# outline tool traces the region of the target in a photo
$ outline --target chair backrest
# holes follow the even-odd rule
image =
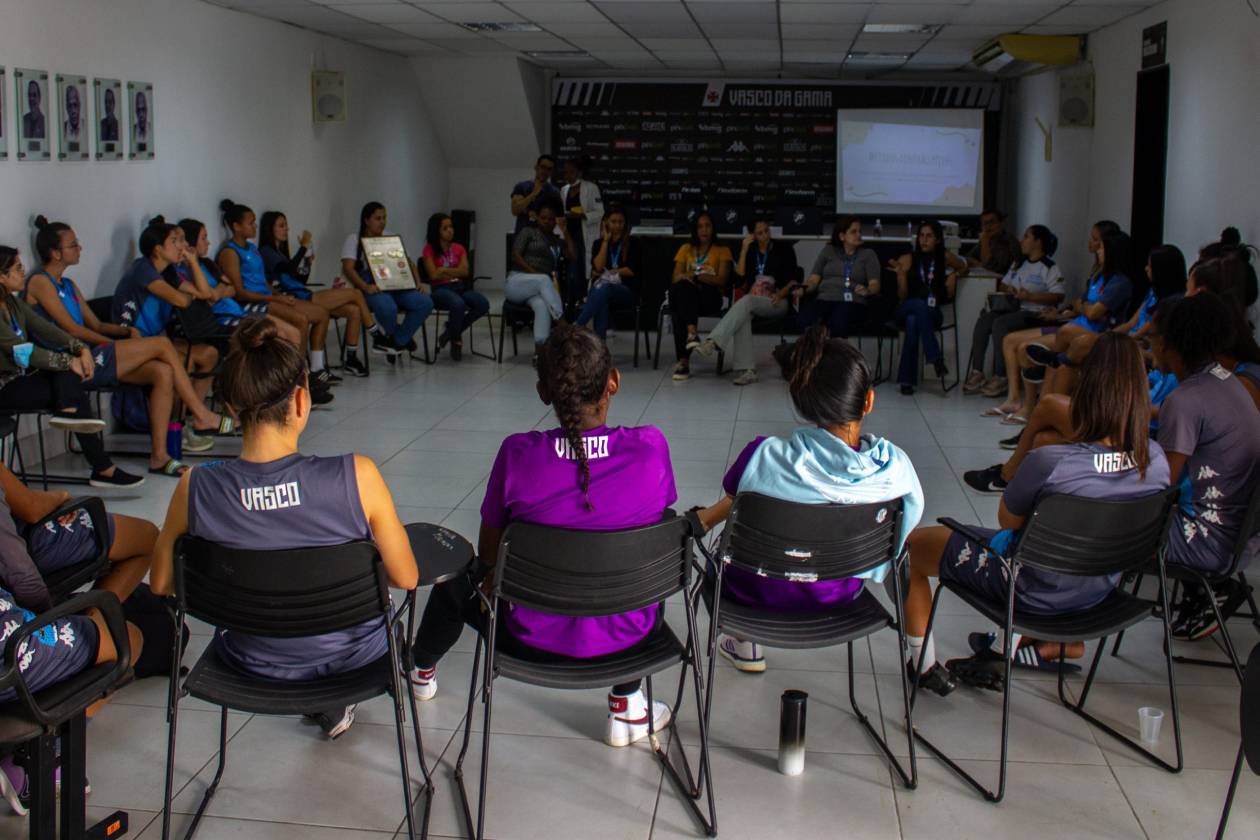
[[[1028,520],[1012,559],[1022,565],[1067,575],[1094,576],[1122,573],[1146,567],[1161,549],[1167,535],[1172,508],[1178,493],[1176,486],[1161,492],[1130,500],[1105,500],[1055,494],[1040,498]]]
[[[1246,561],[1249,557],[1248,547],[1251,542],[1260,532],[1260,484],[1257,484],[1250,499],[1235,542],[1230,567],[1223,573],[1223,577],[1232,577]]]
[[[581,531],[521,523],[511,523],[503,534],[495,577],[495,593],[508,602],[550,613],[573,616],[602,616],[632,611],[654,605],[686,587],[690,579],[691,557],[690,529],[685,519],[673,518],[647,526],[617,531]]]
[[[188,535],[177,542],[174,567],[177,604],[189,614],[218,628],[268,637],[304,637],[346,629],[389,614],[388,582],[375,544],[359,541],[336,546],[264,551],[234,549]]]
[[[111,296],[94,297],[86,302],[91,310],[100,321],[107,323],[111,322],[113,297]]]
[[[782,500],[755,493],[738,493],[722,537],[718,555],[721,561],[770,578],[811,582],[853,577],[895,560],[903,506],[902,498],[881,502],[858,504],[809,504]]]
[[[1252,649],[1247,661],[1242,683],[1240,699],[1240,728],[1243,752],[1249,766],[1253,773],[1260,775],[1260,643]]]

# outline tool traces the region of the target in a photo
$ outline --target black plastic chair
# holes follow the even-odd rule
[[[1241,742],[1216,835],[1216,840],[1223,839],[1244,760],[1253,774],[1260,775],[1260,643],[1250,653],[1242,682],[1239,711]]]
[[[691,598],[684,598],[688,626],[685,645],[662,619],[646,641],[627,651],[587,660],[569,659],[559,663],[539,663],[518,658],[498,650],[498,609],[502,603],[568,616],[598,616],[622,613],[660,604],[675,593],[687,592],[691,580],[693,528],[686,519],[674,517],[650,526],[613,532],[576,531],[521,523],[510,524],[502,536],[490,596],[480,595],[488,609],[486,623],[475,652],[462,747],[454,770],[469,837],[482,840],[487,796],[494,679],[507,678],[544,687],[573,690],[606,687],[645,678],[648,709],[653,709],[652,675],[679,663],[683,665],[668,730],[672,736],[664,750],[652,731],[651,744],[666,773],[708,836],[716,836],[716,809],[711,778],[694,608]],[[689,670],[693,678],[700,739],[699,782],[694,779],[675,726]],[[463,763],[470,744],[473,704],[480,693],[484,704],[479,797],[475,824],[463,776]],[[683,768],[677,769],[668,752],[677,743]],[[707,795],[707,818],[699,808],[703,786]],[[484,670],[479,667],[483,645],[487,650]],[[478,671],[483,682],[478,692]]]
[[[222,777],[226,761],[228,709],[263,715],[294,715],[351,705],[385,694],[392,696],[408,836],[414,838],[411,779],[404,732],[403,694],[410,703],[414,740],[425,781],[426,806],[420,836],[427,836],[432,786],[425,761],[414,695],[400,673],[406,656],[399,651],[398,628],[405,615],[407,625],[405,640],[413,638],[415,591],[408,592],[403,609],[392,615],[388,580],[376,546],[364,541],[337,546],[267,551],[233,550],[192,536],[183,536],[177,544],[174,563],[176,628],[192,615],[222,630],[276,638],[298,638],[334,632],[379,619],[387,629],[388,652],[373,662],[354,671],[306,681],[283,681],[247,674],[225,661],[211,644],[182,682],[179,676],[182,651],[179,632],[175,634],[168,705],[169,736],[166,768],[162,837],[170,835],[179,699],[187,695],[221,707],[220,738],[217,770],[198,807],[185,837],[192,837]]]
[[[653,369],[658,369],[661,361],[661,347],[666,321],[672,319],[672,312],[669,302],[668,295],[662,302],[658,312],[657,327],[657,335],[655,345],[655,355],[653,359]],[[716,311],[710,310],[703,311],[700,315],[701,318],[721,318],[729,308],[730,303],[729,298],[724,290],[723,295],[722,309]],[[718,376],[722,374],[724,362],[724,352],[718,347],[716,369]],[[648,339],[645,335],[645,344]]]
[[[91,828],[86,826],[86,708],[132,680],[131,655],[125,620],[118,599],[111,593],[96,591],[80,594],[33,618],[15,631],[5,643],[3,670],[0,674],[0,690],[15,689],[17,698],[0,706],[0,745],[14,748],[25,756],[32,796],[28,830],[31,840],[51,840],[58,836],[56,773],[59,766],[64,787],[60,795],[60,837],[67,840],[89,837],[116,837],[126,828],[127,814],[118,811]],[[16,663],[18,649],[40,628],[92,608],[100,610],[118,656],[114,662],[90,666],[83,671],[33,694]]]
[[[948,393],[961,384],[960,354],[958,326],[957,294],[954,299],[941,306],[942,316],[942,325],[935,330],[937,334],[938,343],[944,356],[945,350],[945,333],[953,331],[954,335],[953,347],[954,353],[954,381],[950,384],[947,377],[941,379],[942,393]],[[897,354],[891,358],[899,358],[901,345],[904,340],[904,332],[897,327]],[[924,377],[924,357],[920,346],[919,362],[920,372],[920,382]],[[944,316],[948,312],[948,319]],[[891,368],[890,375],[894,375]]]
[[[1002,628],[1003,650],[1010,652],[1013,632],[1038,640],[1059,643],[1061,652],[1067,643],[1100,640],[1076,704],[1067,699],[1062,655],[1058,672],[1058,696],[1065,707],[1167,771],[1178,773],[1183,767],[1183,756],[1169,622],[1169,596],[1165,568],[1164,549],[1172,508],[1178,492],[1176,487],[1135,500],[1115,501],[1052,494],[1039,500],[1008,559],[991,552],[991,562],[1001,563],[1007,572],[1007,599],[1003,604],[948,580],[942,580],[934,596],[925,638],[930,638],[941,596],[946,589]],[[1168,680],[1177,760],[1172,765],[1084,710],[1106,643],[1106,638],[1154,615],[1163,622]],[[1049,615],[1020,610],[1016,605],[1016,580],[1023,567],[1064,575],[1087,577],[1120,574],[1149,567],[1153,559],[1160,582],[1159,600],[1143,600],[1118,588],[1100,604],[1082,611]],[[998,792],[992,793],[916,730],[916,738],[990,802],[1001,802],[1005,792],[1007,763],[1012,656],[1005,656]],[[937,521],[982,546],[987,539],[972,528],[946,517]]]
[[[896,630],[901,661],[908,655],[902,613],[901,574],[908,557],[897,545],[903,507],[902,500],[853,505],[796,503],[753,493],[737,494],[713,561],[701,591],[710,613],[706,699],[712,706],[718,632],[766,646],[799,649],[815,649],[845,644],[848,656],[848,690],[852,710],[909,790],[918,786],[909,687],[906,669],[901,669],[904,709],[910,769],[908,774],[858,704],[855,689],[853,643],[888,627]],[[893,616],[866,587],[853,601],[830,609],[797,612],[749,606],[721,597],[722,584],[728,565],[769,579],[820,582],[852,578],[891,563]]]
[[[82,509],[86,511],[91,521],[94,532],[97,536],[97,555],[76,564],[42,576],[53,603],[63,601],[81,587],[95,581],[109,566],[109,545],[105,543],[104,536],[108,531],[107,515],[103,501],[97,497],[83,497],[70,500],[34,524],[32,530],[41,528],[50,522],[54,523],[63,515]]]
[[[500,315],[501,321],[498,342],[498,361],[504,361],[504,342],[506,335],[510,330],[513,341],[513,357],[519,356],[519,348],[517,330],[523,327],[531,327],[534,321],[534,314],[532,308],[525,304],[515,303],[504,299]]]
[[[479,352],[475,348],[475,331],[470,327],[466,327],[465,331],[468,335],[470,353],[497,362],[497,358],[494,354],[495,338],[492,320],[488,311],[484,317],[489,333],[490,353]],[[446,307],[441,306],[436,298],[433,298],[435,327],[432,348],[431,363],[435,363],[440,351],[439,344],[442,332],[441,327],[441,315],[447,312]],[[473,290],[478,280],[490,281],[492,278],[486,275],[474,275],[467,283],[468,290]],[[431,283],[423,259],[417,264],[417,268],[420,273],[422,282]],[[426,362],[429,362],[429,352],[426,345]],[[427,346],[427,330],[425,337]]]

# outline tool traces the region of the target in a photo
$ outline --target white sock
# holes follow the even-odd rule
[[[310,350],[309,354],[310,362],[310,371],[317,372],[325,368],[325,352],[322,350]]]
[[[1003,653],[1004,639],[1002,632],[999,630],[997,634],[996,645],[997,651],[999,654]],[[1017,633],[1012,633],[1012,651],[1017,651],[1019,647],[1021,638],[1021,634]]]
[[[359,350],[359,343],[347,345],[346,351],[348,356],[356,356]]]
[[[911,662],[918,665],[920,654],[924,657],[919,673],[926,673],[936,662],[934,642],[931,638],[926,640],[922,637],[907,635],[907,641],[909,648]]]
[[[369,334],[380,335],[384,335],[384,331],[381,327],[379,323],[374,323],[367,328],[369,333]]]

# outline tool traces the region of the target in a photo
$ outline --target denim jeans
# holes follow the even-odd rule
[[[802,305],[798,314],[798,325],[803,331],[819,323],[825,324],[831,336],[836,337],[848,338],[854,329],[865,324],[868,318],[868,304],[854,301],[826,301],[815,298]]]
[[[433,300],[416,289],[387,291],[366,295],[365,299],[377,322],[386,331],[393,330],[391,337],[397,346],[403,347],[411,340],[434,308]],[[406,313],[401,324],[397,323],[400,309]]]
[[[590,322],[594,331],[601,339],[606,337],[610,319],[610,313],[613,306],[626,308],[635,306],[636,296],[633,290],[621,283],[606,283],[591,290],[581,311],[574,322],[580,326]]]
[[[1023,310],[1011,313],[995,314],[986,310],[978,318],[973,332],[972,353],[970,364],[971,370],[983,372],[987,346],[991,339],[994,351],[993,372],[995,376],[1006,376],[1006,370],[1002,347],[1005,336],[1009,333],[1040,323],[1035,313]]]
[[[486,315],[489,310],[490,304],[484,296],[477,292],[466,288],[462,282],[433,287],[432,296],[435,307],[448,313],[448,320],[445,332],[454,341],[478,319]]]
[[[563,314],[563,303],[551,277],[543,274],[534,274],[515,271],[508,275],[505,284],[505,296],[508,301],[520,304],[527,304],[534,312],[533,330],[535,343],[540,344],[546,341],[550,333],[552,319],[560,319]]]
[[[940,308],[929,307],[926,298],[910,298],[901,303],[895,313],[896,323],[904,332],[897,379],[899,384],[916,385],[918,381],[918,365],[919,346],[922,341],[924,358],[930,364],[942,357],[935,330],[944,322]]]
[[[734,303],[708,336],[727,354],[731,355],[731,366],[734,371],[754,370],[756,366],[753,348],[752,317],[766,318],[781,317],[787,313],[789,306],[786,300],[775,302],[770,298],[746,294]]]

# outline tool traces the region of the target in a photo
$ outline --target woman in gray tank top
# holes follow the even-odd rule
[[[312,403],[306,365],[298,348],[280,338],[275,323],[260,319],[245,322],[234,334],[232,351],[224,362],[215,387],[242,426],[244,441],[239,460],[212,462],[192,469],[182,477],[173,496],[155,552],[150,581],[155,592],[172,595],[174,545],[186,533],[232,548],[262,550],[328,546],[366,539],[376,543],[392,586],[408,590],[416,587],[419,570],[385,482],[371,459],[354,453],[333,457],[304,456],[298,451],[299,439],[308,421]],[[242,670],[272,679],[307,680],[344,672],[369,664],[388,650],[385,622],[378,619],[342,631],[311,637],[280,639],[219,631],[214,641],[221,656]],[[354,707],[313,714],[332,739],[346,731],[353,721]]]

